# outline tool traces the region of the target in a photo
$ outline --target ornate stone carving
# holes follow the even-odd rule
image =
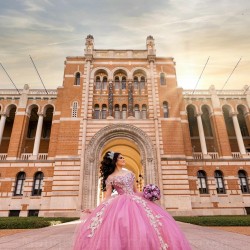
[[[109,81],[109,85],[108,100],[108,114],[109,116],[113,116],[113,82],[111,81]]]

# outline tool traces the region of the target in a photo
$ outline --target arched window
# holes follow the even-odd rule
[[[23,172],[19,172],[17,175],[16,180],[16,184],[14,194],[16,196],[20,195],[19,196],[23,195],[23,189],[24,183],[26,176],[27,175]]]
[[[44,175],[42,172],[37,172],[34,176],[34,181],[32,193],[33,196],[40,196],[42,192],[43,181]]]
[[[198,170],[197,176],[199,183],[199,190],[200,194],[206,194],[210,192],[208,192],[207,181],[207,177],[205,171],[200,170],[199,172]]]
[[[75,80],[74,85],[80,85],[80,74],[78,71],[75,75]]]
[[[140,119],[140,113],[139,106],[140,105],[136,104],[134,109],[135,117],[136,119]]]
[[[163,104],[163,114],[164,118],[168,118],[169,116],[169,111],[168,102],[164,101]]]
[[[127,106],[128,105],[124,104],[122,106],[122,119],[126,119],[127,117]]]
[[[98,91],[101,87],[101,81],[99,76],[97,76],[96,79],[96,88]]]
[[[160,73],[160,85],[166,85],[165,73],[164,75],[164,73]]]
[[[107,88],[107,77],[104,77],[103,80],[102,85],[102,89],[106,90]]]
[[[76,101],[74,101],[72,107],[72,117],[76,118],[77,116],[78,106],[78,102]]]
[[[122,89],[126,89],[126,78],[124,76],[122,79]]]
[[[243,105],[239,105],[237,108],[238,113],[237,116],[241,132],[242,136],[244,137],[248,137],[249,135],[249,134],[245,118],[245,113],[247,113],[246,109]]]
[[[99,106],[97,103],[94,107],[94,117],[92,118],[96,119],[99,119],[100,111]]]
[[[142,76],[141,79],[140,84],[140,88],[143,89],[145,88],[145,77]]]
[[[238,174],[240,181],[240,185],[242,193],[249,193],[249,187],[247,175],[245,171],[244,170],[240,170],[238,173]]]
[[[115,89],[120,89],[120,84],[119,77],[115,77]]]
[[[115,107],[115,119],[120,119],[120,108],[118,104],[116,104]]]
[[[102,106],[102,113],[101,117],[102,119],[106,119],[107,113],[107,106],[108,105],[104,104]]]
[[[147,106],[148,105],[144,104],[142,106],[142,119],[147,119]]]
[[[216,170],[215,172],[216,188],[218,194],[222,194],[226,193],[224,184],[223,175],[221,171],[220,170]]]
[[[134,77],[134,89],[138,89],[138,77]]]

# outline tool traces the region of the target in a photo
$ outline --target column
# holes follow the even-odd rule
[[[5,124],[7,116],[5,113],[3,113],[1,114],[0,127],[0,146],[1,144],[1,143],[3,135]]]
[[[203,127],[201,116],[201,113],[197,113],[197,118],[198,128],[200,141],[202,153],[204,158],[209,158],[206,156],[208,156],[206,144],[204,132]]]
[[[109,80],[108,93],[108,116],[112,117],[113,115],[113,84],[112,80]]]
[[[240,153],[242,154],[240,155],[246,155],[246,152],[242,136],[240,129],[240,128],[237,117],[237,112],[232,112],[231,114],[233,121],[235,131],[238,145]]]
[[[41,136],[42,129],[43,123],[43,115],[42,113],[38,113],[39,117],[36,131],[35,140],[33,150],[33,157],[31,158],[36,158],[36,160],[39,152],[39,151]]]
[[[128,83],[128,117],[134,117],[133,110],[133,89],[132,80],[129,80]]]

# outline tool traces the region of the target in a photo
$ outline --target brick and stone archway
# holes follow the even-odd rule
[[[142,163],[144,175],[144,183],[154,183],[158,184],[157,171],[157,159],[155,149],[151,139],[144,131],[132,125],[126,124],[113,124],[103,128],[94,135],[88,145],[86,151],[84,165],[83,189],[82,206],[83,209],[87,208],[91,208],[95,207],[97,202],[96,200],[98,189],[98,177],[99,173],[98,169],[102,152],[103,147],[105,147],[106,143],[112,140],[119,138],[124,138],[132,140],[137,146],[140,152]]]

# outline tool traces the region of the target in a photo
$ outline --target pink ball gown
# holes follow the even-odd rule
[[[118,193],[102,203],[91,212],[79,228],[74,245],[74,250],[160,250],[189,250],[191,247],[175,221],[164,209],[155,203],[146,199],[139,193],[134,193],[133,189],[133,185],[135,177],[131,171],[122,176],[115,176],[107,180],[105,184],[112,184]]]

